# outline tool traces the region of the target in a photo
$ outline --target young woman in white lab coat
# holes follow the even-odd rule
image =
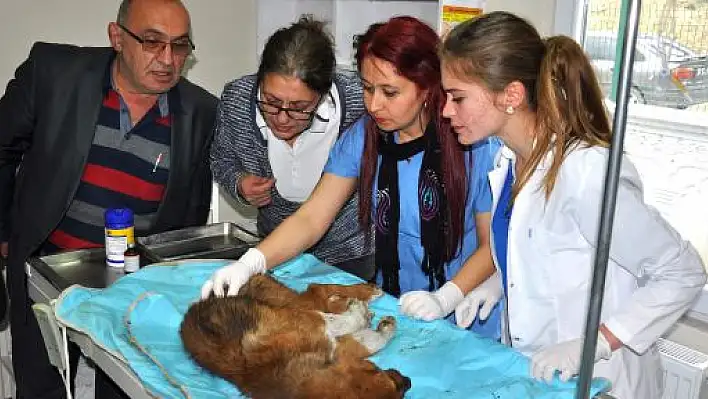
[[[568,37],[551,37],[543,41],[530,23],[509,13],[494,12],[457,26],[447,37],[442,48],[443,84],[449,97],[443,115],[449,117],[461,143],[469,144],[496,134],[504,142],[489,176],[493,194],[492,247],[498,272],[472,292],[457,308],[458,319],[469,321],[475,317],[480,302],[495,302],[505,297],[506,315],[502,333],[504,342],[531,356],[531,373],[537,378],[551,380],[557,371],[564,380],[579,372],[584,330],[611,129],[593,69],[581,47]],[[662,392],[659,357],[654,343],[690,306],[706,282],[705,270],[694,248],[643,201],[642,184],[634,166],[625,157],[622,164],[594,374],[612,381],[612,394],[619,399],[660,398]]]

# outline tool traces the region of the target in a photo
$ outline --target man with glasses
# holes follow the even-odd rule
[[[128,207],[135,213],[136,234],[142,235],[206,223],[211,199],[211,177],[208,158],[218,99],[180,76],[186,61],[195,49],[190,33],[190,17],[183,4],[177,0],[123,0],[116,21],[109,24],[108,31],[111,47],[96,48],[40,43],[34,45],[27,60],[19,67],[0,101],[0,237],[4,257],[8,255],[8,283],[11,295],[11,322],[14,375],[17,387],[17,398],[62,398],[64,390],[60,376],[49,363],[41,335],[28,298],[24,262],[30,256],[84,248],[102,247],[104,243],[103,214],[107,208]],[[99,369],[96,378],[96,397],[100,399],[123,396]],[[75,346],[71,348],[71,367],[75,374],[78,350]]]
[[[215,180],[236,199],[258,208],[257,226],[260,234],[266,235],[297,210],[313,191],[320,178],[330,150],[338,137],[362,115],[364,109],[361,84],[356,74],[337,71],[332,40],[323,23],[305,16],[290,26],[277,30],[267,41],[263,50],[257,74],[240,77],[226,85],[222,94],[211,158]],[[351,196],[329,230],[316,243],[312,242],[308,251],[329,264],[368,280],[374,276],[372,235],[366,236],[359,225],[357,215],[357,196]]]

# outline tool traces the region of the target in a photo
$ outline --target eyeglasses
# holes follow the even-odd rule
[[[257,103],[259,110],[264,113],[272,115],[277,115],[281,112],[285,112],[288,117],[295,120],[304,121],[308,121],[315,118],[323,122],[328,122],[329,120],[322,117],[317,114],[315,110],[311,111],[308,111],[297,109],[281,107],[277,105],[264,101],[259,100]],[[316,102],[319,104],[320,101]]]
[[[159,40],[142,38],[131,31],[121,24],[117,24],[120,28],[139,43],[142,45],[142,49],[147,52],[153,54],[161,54],[169,43],[171,47],[172,54],[176,56],[183,57],[190,55],[195,48],[193,43],[190,38],[181,38],[174,41],[167,42]]]

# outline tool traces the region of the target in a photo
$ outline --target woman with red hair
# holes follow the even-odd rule
[[[484,140],[471,147],[463,147],[458,143],[448,120],[440,116],[446,99],[441,84],[441,70],[438,55],[439,36],[428,25],[412,17],[395,17],[384,23],[372,25],[360,39],[356,57],[364,92],[364,103],[368,113],[343,134],[333,148],[318,187],[298,211],[285,221],[255,248],[249,250],[241,259],[217,271],[203,287],[203,295],[224,295],[224,285],[228,286],[227,295],[235,295],[240,287],[251,276],[283,262],[315,244],[328,229],[346,201],[358,190],[359,202],[358,219],[367,231],[375,230],[376,281],[386,292],[400,298],[401,312],[418,319],[431,320],[447,317],[471,290],[486,280],[494,270],[489,243],[491,196],[486,174],[492,169],[492,158],[500,146],[494,141]],[[496,339],[499,334],[498,311],[493,312],[494,318],[486,320],[497,300],[478,294],[485,292],[483,284],[474,292],[483,308],[473,330]],[[467,327],[476,316],[476,308],[474,314],[458,315],[458,324]]]

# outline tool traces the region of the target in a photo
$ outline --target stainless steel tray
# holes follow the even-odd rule
[[[142,248],[142,252],[153,262],[198,258],[235,259],[239,257],[248,249],[260,241],[259,237],[232,223],[218,223],[205,226],[187,228],[136,238]]]
[[[105,248],[100,248],[64,252],[40,257],[33,257],[27,260],[33,268],[41,274],[56,288],[61,291],[74,284],[79,284],[86,287],[99,288],[106,287],[125,274],[121,269],[113,268],[106,265]],[[141,267],[151,262],[141,257]]]

